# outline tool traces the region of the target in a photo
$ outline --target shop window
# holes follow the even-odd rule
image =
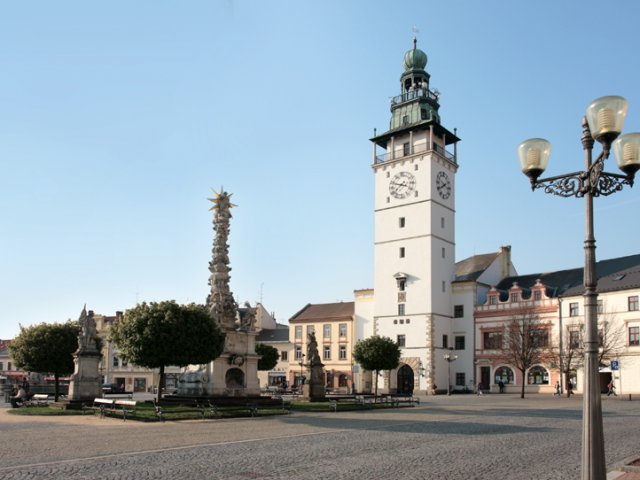
[[[514,374],[512,369],[505,366],[503,366],[496,369],[494,377],[495,377],[495,384],[498,384],[501,380],[505,385],[514,383]]]
[[[338,378],[338,386],[341,387],[348,387],[348,380],[346,375],[342,374],[340,374]]]
[[[540,366],[533,366],[529,371],[527,375],[527,383],[531,385],[545,385],[549,384],[549,375],[546,369]]]

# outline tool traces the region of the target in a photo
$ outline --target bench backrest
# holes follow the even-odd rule
[[[47,394],[36,394],[31,398],[34,400],[44,400],[48,399],[49,395]]]
[[[116,400],[115,404],[119,406],[135,407],[137,403],[137,401],[133,400]]]
[[[94,406],[95,404],[100,405],[106,405],[113,406],[115,401],[113,400],[107,399],[98,398],[94,399]]]

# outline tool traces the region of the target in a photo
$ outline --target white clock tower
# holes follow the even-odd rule
[[[430,391],[436,383],[440,389],[448,385],[448,365],[443,356],[452,346],[452,293],[451,283],[454,279],[455,257],[455,174],[457,170],[456,148],[457,136],[442,126],[439,113],[439,93],[429,89],[429,75],[425,70],[427,55],[417,47],[414,37],[414,46],[404,56],[404,71],[400,78],[400,95],[391,99],[390,130],[371,139],[374,144],[375,208],[375,272],[373,325],[375,334],[389,337],[401,345],[401,366],[384,379],[385,387],[393,392],[411,393],[415,390]],[[446,147],[453,144],[453,154]]]

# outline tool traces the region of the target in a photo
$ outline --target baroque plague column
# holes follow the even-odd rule
[[[225,334],[225,344],[223,352],[217,359],[207,365],[188,367],[181,379],[181,383],[192,395],[194,384],[201,383],[200,394],[218,396],[244,396],[259,395],[260,391],[257,373],[258,356],[255,352],[256,337],[255,320],[255,310],[247,302],[244,309],[240,310],[229,287],[230,274],[228,247],[229,225],[232,217],[230,209],[235,206],[231,201],[232,195],[221,189],[220,193],[214,192],[216,198],[208,199],[214,204],[211,208],[214,212],[213,226],[215,234],[211,261],[209,265],[210,275],[209,279],[210,293],[207,298],[207,306],[212,317]]]

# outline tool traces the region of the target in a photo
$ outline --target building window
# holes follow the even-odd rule
[[[494,377],[495,377],[495,384],[498,384],[501,380],[505,384],[512,384],[514,377],[513,371],[509,368],[504,366],[496,369]]]
[[[547,371],[543,367],[539,366],[533,366],[529,371],[527,375],[527,383],[531,385],[532,384],[538,384],[536,385],[545,384],[549,384],[549,375]]]
[[[313,325],[307,325],[306,328],[307,338],[311,333],[315,334],[315,326]]]
[[[331,358],[331,346],[329,345],[325,345],[323,349],[323,359],[326,360],[330,360]]]
[[[548,345],[548,329],[536,329],[531,332],[532,336],[532,340],[535,347],[540,348],[546,348]]]
[[[288,351],[282,351],[281,350],[279,359],[283,361],[288,361]]]
[[[489,350],[495,350],[502,349],[503,345],[503,336],[502,332],[484,332],[483,337],[483,348]]]
[[[398,316],[404,316],[405,314],[405,304],[398,304]]]
[[[454,317],[457,318],[463,318],[464,316],[464,309],[463,305],[455,305],[454,308]]]
[[[339,326],[339,336],[342,337],[346,337],[347,335],[347,324],[345,323],[340,323]]]
[[[464,350],[465,348],[465,336],[455,336],[455,350]]]
[[[399,220],[399,228],[404,228],[405,226],[405,217],[400,217]]]
[[[466,383],[466,376],[464,372],[456,372],[456,378],[455,383],[456,381],[456,386],[459,386],[464,387]]]
[[[342,360],[346,360],[347,358],[347,352],[346,347],[345,345],[341,345],[339,348],[339,359]]]
[[[640,327],[634,326],[636,327],[629,327],[629,346],[640,346]]]
[[[296,326],[295,329],[295,340],[302,340],[302,326]]]
[[[575,303],[570,303],[569,308],[569,316],[571,317],[578,316],[579,314],[579,305],[576,301]]]
[[[406,319],[406,324],[410,324],[410,319]]]
[[[603,300],[599,299],[598,301],[597,299],[597,313],[600,314],[604,313],[604,311]]]
[[[399,250],[399,256],[400,258],[404,258],[405,256],[405,247],[400,247]]]
[[[11,362],[7,362],[7,370],[10,371],[12,370],[12,364]]]
[[[394,319],[393,322],[393,324],[398,324],[398,320],[396,319]]]
[[[331,326],[330,324],[327,324],[323,325],[323,338],[328,339],[332,338],[331,337]]]
[[[442,291],[443,293],[446,292],[446,282],[444,281],[442,281]]]
[[[119,361],[118,357],[114,355],[113,358],[112,363],[113,367],[118,367],[119,365]]]
[[[410,154],[410,144],[408,143],[404,143],[403,146],[403,155],[406,156]]]
[[[347,375],[341,374],[338,378],[338,386],[341,387],[348,387]]]
[[[400,319],[399,322],[400,324],[404,324],[404,319]]]
[[[496,305],[498,302],[498,296],[496,295],[493,295],[489,296],[489,304],[492,305]]]
[[[405,335],[397,335],[397,345],[400,347],[405,347],[406,343],[406,339]]]
[[[398,287],[400,291],[404,291],[406,287],[406,279],[402,278],[404,279],[399,279],[397,282]]]
[[[448,335],[444,334],[443,333],[442,340],[442,348],[448,348]]]
[[[4,370],[4,367],[3,369],[4,365],[3,362],[0,362],[0,371]]]
[[[542,299],[542,292],[540,290],[536,290],[534,293],[534,301],[541,301]]]
[[[517,293],[512,293],[511,296],[511,302],[518,302],[519,300],[519,294]]]
[[[631,311],[638,311],[639,309],[638,296],[629,296],[628,299],[628,310]]]
[[[445,218],[443,217],[441,217],[441,228],[443,228],[444,230],[445,226]]]
[[[446,258],[446,256],[445,247],[442,247],[442,251],[441,252],[442,258]]]
[[[576,349],[580,347],[580,331],[578,330],[570,330],[569,333],[569,348],[572,349]]]
[[[300,346],[296,346],[295,349],[295,360],[299,360],[298,361],[302,359],[302,347]]]

